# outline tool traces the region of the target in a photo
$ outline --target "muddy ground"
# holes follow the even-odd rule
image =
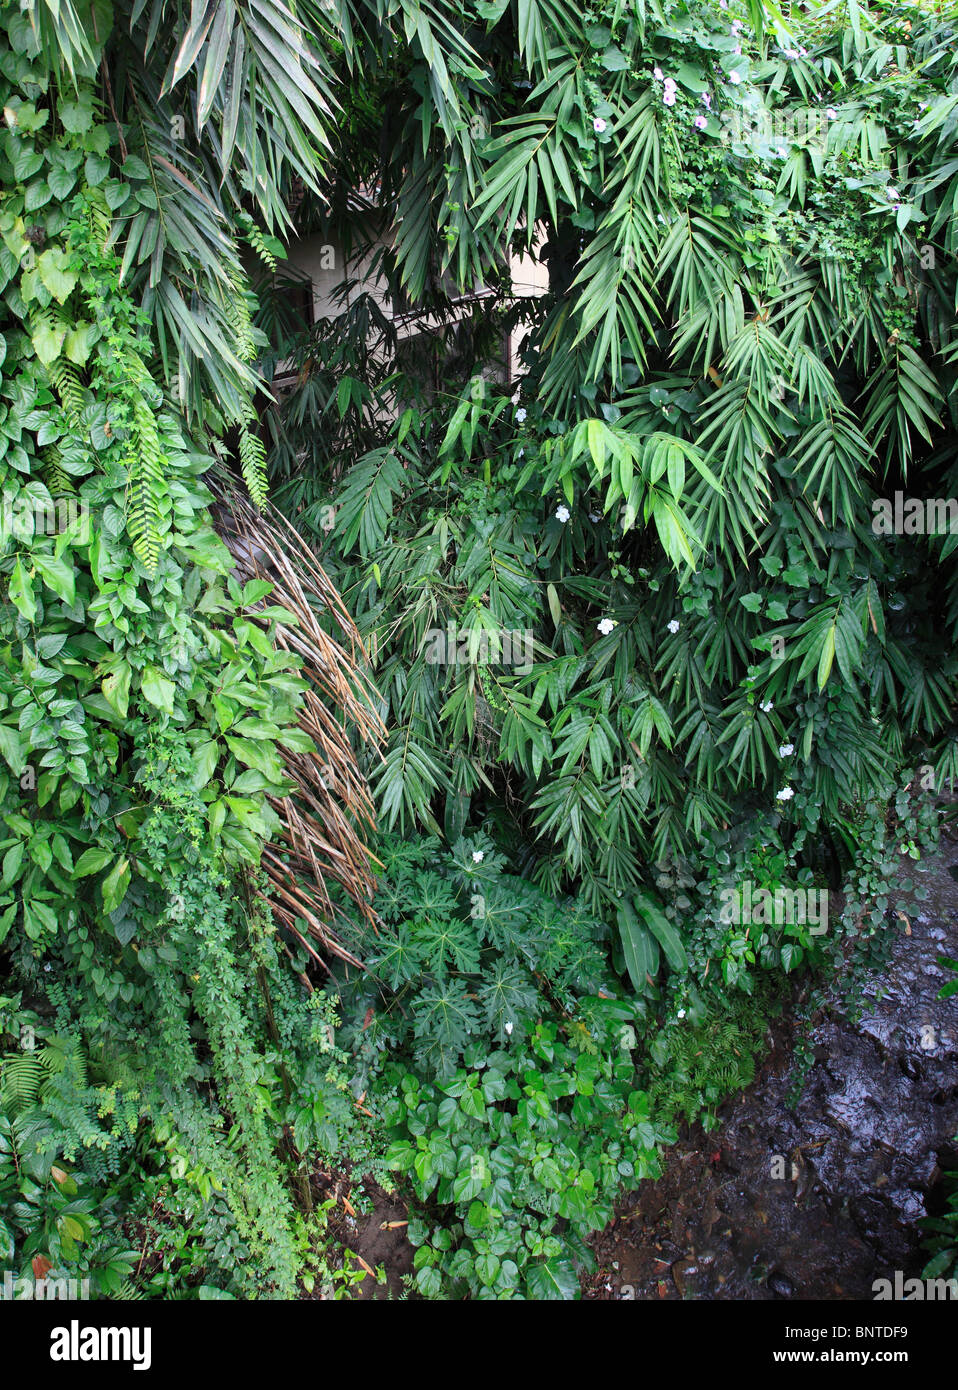
[[[958,1114],[958,996],[939,1001],[938,990],[953,976],[938,963],[941,955],[958,959],[958,885],[947,869],[958,853],[952,851],[918,872],[930,891],[919,915],[897,923],[889,966],[864,986],[859,1019],[836,1003],[822,1010],[809,1032],[815,1060],[794,1110],[787,1103],[794,1062],[794,1027],[788,1020],[775,1028],[772,1048],[753,1085],[720,1108],[721,1127],[707,1134],[697,1126],[666,1153],[663,1177],[621,1201],[616,1220],[595,1241],[599,1270],[584,1282],[586,1299],[873,1299],[872,1283],[899,1270],[907,1277],[921,1272],[920,1219],[939,1210],[941,1164],[954,1165]]]

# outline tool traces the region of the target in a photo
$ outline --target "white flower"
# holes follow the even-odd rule
[[[662,81],[664,76],[662,69],[660,67],[656,66],[653,71],[653,75],[654,79],[658,81]]]
[[[738,85],[741,81],[740,74],[736,70],[732,70],[729,74],[729,81],[734,85]]]
[[[792,60],[797,59],[799,55],[798,51],[794,49],[784,49],[784,55],[787,59]]]
[[[800,47],[798,51],[799,56],[803,58],[807,56],[808,51],[805,47]]]
[[[663,98],[664,103],[668,106],[674,106],[676,98],[674,91],[664,91]]]
[[[787,743],[780,746],[778,750],[778,754],[780,758],[789,757],[794,753],[794,745],[790,743]]]
[[[792,788],[787,786],[776,794],[776,799],[783,801],[790,799],[794,796],[794,792]]]
[[[668,622],[667,627],[670,633],[675,634],[680,628],[680,623],[677,619],[673,619]]]
[[[472,859],[474,863],[479,863],[483,861],[484,857],[484,852],[480,850],[472,851]]]
[[[674,79],[670,78],[666,78],[663,85],[666,92],[675,92],[677,89],[677,85]]]
[[[697,129],[702,130],[706,128],[707,124],[707,119],[704,115],[698,114],[694,120],[694,125]]]
[[[518,423],[524,422],[527,416],[527,411],[523,406],[516,410],[515,418]]]
[[[708,92],[701,94],[701,100],[704,105],[708,108],[710,108],[711,102],[711,96]]]
[[[504,1026],[506,1032],[509,1036],[513,1032],[514,1026],[511,1021],[507,1021]]]
[[[565,505],[560,505],[555,512],[555,518],[563,524],[569,521],[571,513]]]
[[[892,201],[896,200],[900,197],[898,190],[890,186],[886,188],[886,194],[889,200]]]
[[[764,712],[769,713],[773,708],[773,702],[769,700],[760,704],[760,709]]]
[[[918,102],[918,109],[921,111],[926,110],[928,106],[928,102]]]
[[[828,120],[833,120],[837,118],[837,110],[833,107],[827,107],[825,113]]]
[[[786,147],[781,146],[777,148],[777,153],[780,158],[788,158],[788,151]]]
[[[725,10],[728,8],[728,0],[719,0],[719,5],[720,9]]]
[[[604,119],[600,118],[596,118],[593,122],[594,131],[598,134],[603,133],[606,129],[606,123]]]
[[[678,1010],[677,1017],[682,1020],[686,1015],[686,1010],[683,1008]]]
[[[603,636],[608,635],[612,632],[616,624],[611,618],[604,618],[597,624],[597,629]]]

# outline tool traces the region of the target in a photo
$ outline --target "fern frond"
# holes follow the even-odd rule
[[[56,446],[52,445],[44,453],[41,466],[43,479],[51,493],[54,497],[67,493],[75,492],[75,488],[71,478],[60,465],[61,453]]]
[[[84,405],[84,390],[78,369],[66,359],[60,357],[48,367],[48,376],[58,396],[72,428],[79,428]]]
[[[141,396],[134,403],[134,428],[124,461],[128,472],[127,511],[127,527],[136,556],[151,574],[155,569],[160,548],[160,521],[159,498],[163,483],[163,454],[159,434],[152,410]]]
[[[268,491],[265,448],[261,439],[248,425],[254,418],[251,410],[248,421],[241,424],[239,435],[239,450],[242,474],[252,501],[259,511],[265,511]]]
[[[32,1052],[23,1052],[7,1056],[0,1065],[0,1094],[4,1103],[15,1113],[35,1104],[39,1096],[41,1087],[49,1072],[42,1064],[40,1055]]]

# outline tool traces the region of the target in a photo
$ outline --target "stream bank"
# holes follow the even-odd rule
[[[696,1125],[663,1155],[664,1175],[621,1200],[615,1221],[593,1241],[599,1266],[582,1288],[586,1299],[872,1299],[875,1279],[918,1275],[926,1259],[920,1248],[922,1216],[937,1214],[942,1164],[952,1165],[958,1128],[958,995],[941,1001],[937,993],[952,977],[938,957],[958,958],[958,881],[958,846],[943,838],[941,855],[911,871],[926,885],[929,894],[916,915],[888,926],[895,934],[887,966],[867,979],[856,1010],[832,1002],[811,1023],[808,1041],[814,1058],[795,1108],[787,1103],[794,1078],[795,1022],[788,1016],[772,1030],[772,1045],[753,1084],[720,1107],[720,1126],[707,1134]]]

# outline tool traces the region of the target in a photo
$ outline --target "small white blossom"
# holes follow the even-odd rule
[[[829,121],[837,119],[837,110],[833,107],[827,107],[825,113],[826,117]]]
[[[674,91],[666,91],[663,95],[664,104],[670,107],[674,106],[676,98]]]
[[[677,89],[677,84],[673,78],[670,77],[665,79],[663,84],[665,92],[675,92]]]
[[[788,151],[786,147],[781,146],[777,148],[777,153],[780,158],[788,158]]]
[[[790,799],[794,796],[794,792],[791,787],[787,786],[776,794],[776,800],[785,801]]]
[[[662,81],[664,77],[663,71],[660,67],[656,66],[653,71],[653,75],[654,79],[658,81]]]
[[[677,1017],[682,1020],[686,1015],[686,1010],[683,1008],[678,1010]]]
[[[673,619],[668,622],[667,626],[669,633],[675,634],[680,628],[680,623],[677,619]]]
[[[597,624],[597,629],[603,636],[608,635],[612,632],[616,624],[611,618],[604,618]]]
[[[606,123],[604,119],[600,118],[596,118],[593,122],[593,128],[596,133],[599,134],[603,133],[606,129]]]
[[[732,70],[729,74],[729,81],[734,85],[739,85],[741,81],[741,77],[737,70]]]
[[[560,505],[555,512],[555,518],[563,524],[569,521],[571,513],[565,505]]]
[[[898,190],[891,186],[886,187],[886,194],[889,200],[892,201],[896,200],[900,197]]]
[[[506,1032],[509,1036],[513,1031],[514,1026],[511,1021],[507,1021],[504,1026]]]
[[[787,743],[780,746],[778,750],[778,754],[780,758],[789,757],[794,753],[794,745],[790,743]]]
[[[768,713],[772,711],[773,707],[773,703],[770,699],[760,704],[760,709],[764,712]]]
[[[589,519],[594,523],[599,522],[601,518],[599,513],[591,512],[589,514]]]
[[[484,852],[480,850],[472,851],[472,859],[474,863],[479,863],[483,861],[484,857]]]
[[[527,416],[527,411],[523,406],[516,410],[515,418],[518,423],[524,422]]]
[[[708,92],[701,94],[701,100],[704,105],[709,109],[711,105],[711,96]]]

